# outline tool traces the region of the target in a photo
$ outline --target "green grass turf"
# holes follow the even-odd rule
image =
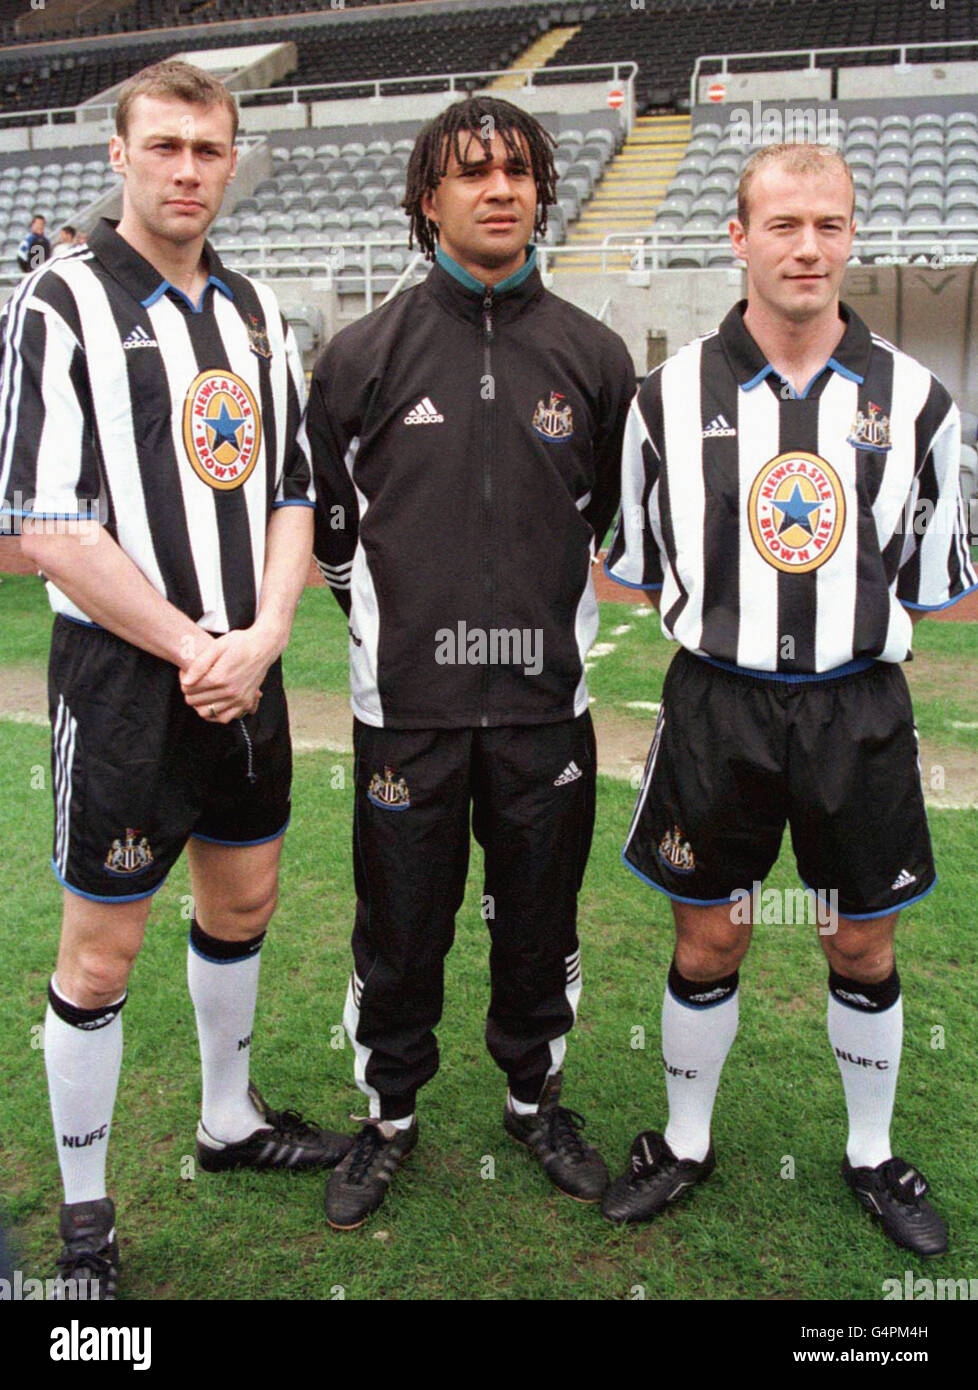
[[[191,1174],[199,1082],[193,1018],[185,987],[187,877],[182,862],[156,900],[124,1016],[126,1048],[109,1158],[110,1187],[118,1205],[126,1296],[153,1298],[368,1298],[629,1299],[640,1286],[648,1298],[880,1299],[883,1281],[910,1269],[933,1278],[978,1276],[978,1231],[972,1137],[976,1129],[974,871],[978,813],[946,812],[931,816],[942,885],[904,918],[898,950],[905,991],[906,1034],[894,1133],[898,1151],[924,1167],[952,1230],[952,1254],[924,1265],[889,1245],[843,1187],[837,1172],[845,1137],[841,1086],[824,1031],[826,969],[811,928],[761,925],[742,973],[741,1030],[725,1072],[714,1126],[719,1170],[707,1186],[652,1225],[619,1231],[603,1222],[596,1210],[556,1195],[533,1160],[501,1132],[503,1081],[485,1052],[482,1034],[488,988],[486,933],[478,914],[479,880],[473,872],[448,967],[441,1072],[422,1095],[420,1146],[399,1175],[385,1206],[361,1232],[338,1236],[324,1226],[321,1176]],[[339,1043],[353,901],[349,855],[350,759],[325,752],[297,758],[294,820],[285,845],[281,904],[264,953],[254,1052],[254,1075],[272,1104],[293,1105],[336,1127],[365,1105],[352,1083],[352,1051]],[[20,1266],[36,1277],[53,1273],[59,1183],[37,1029],[57,945],[60,896],[47,866],[51,820],[47,775],[46,731],[6,722],[0,776],[4,929],[0,941],[0,1171]],[[635,1131],[666,1118],[657,1018],[672,943],[667,905],[620,866],[619,851],[633,804],[628,786],[601,780],[595,845],[580,903],[585,982],[581,1018],[569,1045],[565,1101],[588,1115],[588,1133],[619,1171]],[[770,883],[794,886],[789,859],[783,855]],[[786,1155],[794,1158],[794,1178],[780,1176]],[[930,1045],[939,1025],[946,1046]]]

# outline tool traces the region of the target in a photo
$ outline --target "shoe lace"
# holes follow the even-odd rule
[[[97,1280],[108,1286],[113,1276],[112,1260],[106,1255],[90,1249],[76,1248],[67,1250],[57,1258],[56,1264],[61,1280],[77,1280],[83,1275],[90,1281]]]
[[[550,1146],[562,1157],[574,1162],[584,1161],[588,1156],[588,1150],[580,1134],[586,1123],[584,1117],[577,1112],[560,1106],[555,1106],[549,1112],[547,1118],[547,1135]]]
[[[915,1207],[929,1190],[929,1183],[916,1168],[904,1160],[894,1157],[887,1161],[882,1167],[881,1176],[886,1189],[895,1200],[908,1207]]]
[[[361,1120],[362,1127],[354,1142],[349,1154],[349,1164],[346,1174],[347,1182],[354,1185],[362,1183],[366,1178],[382,1139],[379,1129],[380,1121],[369,1118]],[[352,1120],[359,1118],[351,1115]]]
[[[644,1132],[635,1142],[630,1159],[631,1171],[629,1175],[630,1181],[634,1182],[645,1178],[652,1172],[668,1166],[669,1156],[666,1151],[664,1137],[654,1132]]]
[[[286,1110],[279,1112],[267,1111],[264,1118],[265,1122],[287,1139],[298,1142],[316,1138],[318,1132],[315,1126],[305,1120],[301,1114],[293,1110]]]

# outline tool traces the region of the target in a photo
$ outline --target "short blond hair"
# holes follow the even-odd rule
[[[782,143],[762,147],[748,159],[740,175],[737,192],[737,218],[745,230],[748,226],[750,186],[756,174],[770,165],[778,164],[791,174],[810,175],[826,172],[827,166],[834,166],[844,172],[849,184],[852,197],[852,218],[855,208],[855,192],[852,171],[842,154],[832,146],[810,143]]]
[[[115,116],[116,132],[123,140],[127,136],[129,118],[133,102],[140,96],[174,99],[202,107],[224,106],[231,116],[232,144],[236,136],[238,127],[238,110],[234,97],[225,85],[203,70],[180,60],[165,60],[139,71],[126,81],[120,91]]]

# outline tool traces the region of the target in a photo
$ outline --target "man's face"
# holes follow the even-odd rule
[[[37,235],[43,235],[45,226],[45,218],[38,216],[33,219],[31,223],[31,232]]]
[[[203,236],[220,209],[226,187],[235,172],[237,153],[232,143],[231,114],[222,104],[206,107],[172,99],[140,95],[131,106],[126,138],[115,135],[110,140],[110,166],[124,178],[124,219],[129,218],[146,233],[179,245]]]
[[[777,163],[757,171],[749,187],[749,225],[747,231],[734,219],[730,231],[734,251],[748,266],[748,304],[760,302],[777,316],[800,324],[837,305],[840,287],[850,255],[855,227],[852,218],[852,190],[843,170],[832,165],[814,174],[793,174]]]
[[[440,248],[467,269],[516,270],[524,261],[524,250],[531,238],[536,214],[537,193],[525,141],[519,143],[520,155],[508,155],[501,135],[497,132],[492,136],[489,161],[481,140],[475,135],[460,135],[461,163],[451,152],[446,172],[436,189],[426,194],[421,205],[425,216],[438,225]]]

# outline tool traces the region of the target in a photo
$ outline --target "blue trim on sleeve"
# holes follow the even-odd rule
[[[50,513],[31,510],[0,508],[0,516],[19,517],[33,519],[74,520],[98,520],[93,518],[90,513]]]
[[[968,595],[978,591],[978,584],[975,584],[943,603],[936,605],[929,605],[917,604],[897,598],[902,606],[913,611],[932,612],[941,611],[952,606]]]
[[[242,848],[258,846],[273,841],[282,837],[288,828],[291,817],[289,817],[282,827],[274,833],[261,838],[247,841],[230,841],[207,836],[193,831],[190,837],[206,843],[233,848]]]
[[[305,499],[287,499],[272,503],[272,510],[289,506],[299,506],[315,508],[315,502]]]
[[[876,919],[891,915],[926,898],[935,888],[939,880],[935,872],[935,877],[929,886],[913,897],[881,910],[859,914],[849,914],[841,912],[837,915],[844,917],[848,920],[859,921]],[[820,895],[818,890],[814,889],[803,880],[801,880],[807,890],[814,894],[818,903],[823,906],[831,908]]]
[[[609,568],[607,558],[602,561],[602,568],[607,577],[617,584],[631,589],[645,591],[656,591],[663,589],[663,583],[652,584],[648,585],[637,584],[619,577],[613,573]]]
[[[126,903],[147,898],[158,892],[164,885],[165,879],[150,889],[139,893],[124,895],[98,895],[86,892],[70,884],[60,873],[53,856],[50,861],[53,873],[61,886],[75,895],[91,901],[107,904]]]

